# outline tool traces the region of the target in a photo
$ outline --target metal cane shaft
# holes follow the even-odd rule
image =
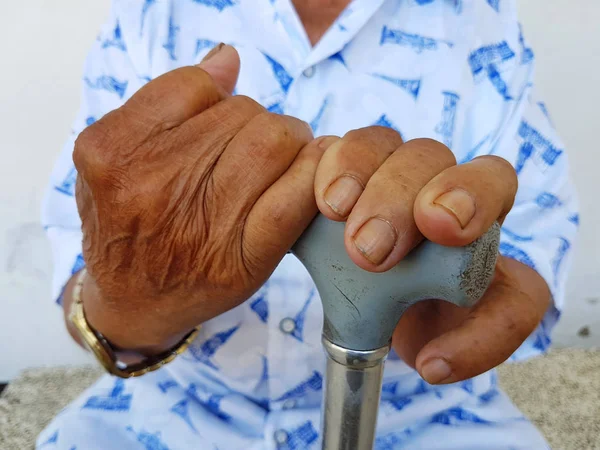
[[[344,245],[344,224],[332,221],[319,214],[292,248],[293,253],[300,259],[314,280],[321,298],[324,313],[323,342],[328,354],[323,419],[323,450],[371,450],[373,446],[384,360],[394,331],[400,318],[409,307],[419,301],[429,299],[441,299],[462,307],[472,307],[482,296],[492,280],[498,254],[500,227],[496,222],[482,237],[465,247],[446,247],[426,241],[420,244],[396,266],[384,273],[373,273],[362,270],[349,258]]]
[[[354,351],[337,346],[324,338],[322,343],[328,354],[322,416],[322,450],[373,450],[378,408],[381,392],[385,356],[389,353],[389,346],[371,351]]]

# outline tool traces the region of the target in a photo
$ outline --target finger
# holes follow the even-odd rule
[[[493,283],[479,303],[473,309],[461,325],[429,342],[419,353],[416,360],[416,368],[424,379],[431,384],[447,384],[473,377],[492,369],[506,360],[514,352],[539,324],[549,305],[550,295],[546,283],[534,270],[517,261],[507,258],[500,258]]]
[[[348,218],[345,233],[345,242],[348,253],[352,260],[363,269],[375,272],[380,272],[388,270],[400,261],[422,238],[413,218],[413,206],[418,193],[430,180],[445,169],[455,164],[455,160],[451,151],[441,143],[428,139],[418,139],[406,143],[390,156],[371,178]]]
[[[120,118],[124,126],[136,134],[153,136],[165,130],[172,129],[212,106],[227,97],[235,84],[239,71],[239,57],[236,50],[230,46],[224,46],[201,65],[184,67],[171,71],[156,78],[144,86],[129,99],[121,109]]]
[[[238,54],[234,47],[220,43],[211,50],[204,58],[198,66],[209,74],[219,87],[224,89],[227,94],[232,94],[238,79],[240,70],[240,59]]]
[[[345,220],[363,191],[370,178],[392,152],[396,150],[403,142],[398,132],[389,128],[376,126],[352,131],[348,133],[339,141],[325,152],[317,170],[315,182],[315,194],[319,210],[327,217],[333,220]]]
[[[431,180],[420,192],[415,203],[414,214],[416,223],[421,233],[428,239],[439,244],[449,246],[463,246],[469,244],[486,232],[496,220],[502,221],[512,207],[517,190],[518,183],[515,169],[505,160],[495,156],[482,156],[462,165],[450,167]]]
[[[233,138],[223,153],[215,162],[212,178],[215,192],[223,191],[222,198],[226,198],[228,204],[220,207],[230,207],[231,211],[227,219],[235,222],[243,219],[260,196],[289,169],[298,154],[313,138],[310,126],[304,122],[292,117],[264,112],[257,115]]]
[[[264,193],[254,205],[246,221],[243,245],[246,264],[252,268],[257,268],[250,272],[254,273],[262,267],[274,267],[292,246],[308,226],[316,214],[317,210],[314,194],[314,182],[317,166],[328,144],[334,139],[327,138],[314,140],[302,149],[286,172],[271,186]]]

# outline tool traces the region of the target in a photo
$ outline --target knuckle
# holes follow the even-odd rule
[[[439,162],[442,166],[448,167],[456,165],[456,158],[453,152],[444,144],[436,140],[429,138],[419,138],[409,141],[409,143],[416,153],[422,154],[429,159],[433,159]]]
[[[399,132],[389,127],[375,125],[375,126],[368,127],[370,131],[377,139],[381,140],[382,139],[390,142],[390,144],[401,145],[403,142],[402,138]]]
[[[344,135],[344,140],[349,142],[356,141],[366,141],[370,143],[374,142],[388,144],[384,147],[399,147],[403,142],[401,136],[397,131],[388,127],[374,125],[350,131]]]
[[[218,88],[211,75],[200,67],[194,66],[185,66],[168,73],[174,78],[174,82],[192,83],[195,85],[201,85],[203,89],[209,88],[216,91]]]
[[[73,154],[73,161],[78,172],[87,176],[91,176],[106,166],[106,153],[104,150],[106,142],[106,136],[101,130],[100,126],[92,125],[80,133],[75,142]]]
[[[263,144],[271,150],[274,149],[289,145],[293,139],[292,133],[290,132],[288,119],[287,117],[267,112],[263,112],[253,119],[253,127],[259,130],[264,140]]]
[[[264,113],[266,112],[265,108],[257,102],[251,98],[247,96],[243,95],[237,95],[229,98],[228,100],[234,108],[245,113],[254,115]]]

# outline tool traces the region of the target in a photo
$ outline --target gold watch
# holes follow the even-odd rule
[[[69,313],[69,319],[76,329],[84,344],[94,355],[106,371],[121,378],[137,377],[156,370],[175,359],[179,355],[185,351],[198,334],[201,326],[195,328],[183,338],[181,342],[172,349],[152,357],[141,357],[141,362],[128,365],[119,360],[118,355],[119,351],[100,333],[92,328],[88,323],[85,317],[81,295],[84,281],[87,275],[85,267],[78,274],[72,297],[73,299]]]

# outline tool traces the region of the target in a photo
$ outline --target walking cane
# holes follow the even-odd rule
[[[497,223],[482,237],[466,247],[445,247],[425,240],[395,267],[384,273],[371,273],[359,268],[349,259],[344,246],[344,223],[332,221],[319,214],[291,250],[305,266],[316,284],[323,304],[324,318],[322,341],[328,356],[321,424],[322,450],[373,450],[378,409],[381,393],[384,361],[390,349],[391,336],[401,316],[413,304],[424,299],[441,299],[463,307],[472,306],[479,300],[491,282],[498,253],[500,228]]]

